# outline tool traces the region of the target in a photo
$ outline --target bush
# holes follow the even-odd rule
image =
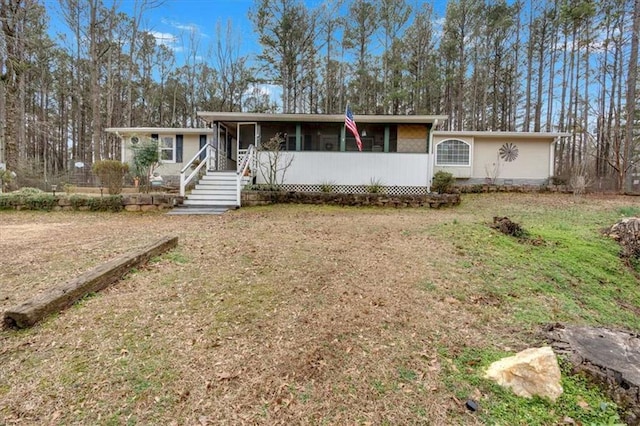
[[[95,197],[79,195],[72,195],[69,199],[71,205],[74,210],[79,210],[83,207],[87,207],[91,211],[105,211],[118,212],[123,209],[122,202],[122,195],[114,195],[106,197]]]
[[[434,176],[432,184],[432,190],[440,194],[452,192],[453,187],[455,183],[455,179],[451,173],[442,171],[438,171]]]
[[[108,193],[111,195],[116,195],[122,193],[123,179],[129,169],[128,164],[115,160],[101,160],[93,164],[93,171],[100,179],[102,184],[108,188]]]
[[[57,204],[58,197],[48,194],[36,189],[36,193],[33,188],[23,188],[22,190],[3,195],[0,195],[0,210],[12,210],[19,206],[21,209],[28,210],[38,210],[51,211]]]

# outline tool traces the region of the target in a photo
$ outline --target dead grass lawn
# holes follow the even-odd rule
[[[497,195],[493,196],[466,196],[461,207],[450,209],[364,209],[292,206],[241,209],[221,216],[168,216],[160,214],[0,213],[0,306],[2,310],[105,261],[167,235],[179,235],[179,247],[112,287],[27,331],[0,331],[0,424],[409,424],[475,424],[479,422],[444,385],[440,372],[445,359],[438,354],[442,348],[453,354],[463,346],[487,345],[515,348],[527,346],[530,330],[513,330],[498,307],[488,302],[465,304],[448,295],[467,291],[466,276],[457,273],[454,244],[429,232],[430,227],[464,221],[490,221],[493,215],[528,209],[563,208],[575,202],[570,196]],[[584,208],[607,209],[629,204],[628,198],[591,198]]]

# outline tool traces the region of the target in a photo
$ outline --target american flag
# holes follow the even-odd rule
[[[362,142],[351,110],[349,105],[347,105],[345,116],[345,125],[348,130],[352,133],[356,140],[357,146],[359,151],[362,151]]]

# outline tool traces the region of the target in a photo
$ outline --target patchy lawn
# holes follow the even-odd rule
[[[516,402],[479,377],[488,362],[541,342],[537,333],[543,323],[558,321],[608,325],[640,331],[638,279],[617,259],[618,247],[598,233],[638,202],[637,198],[546,195],[494,194],[464,196],[460,207],[442,210],[346,208],[285,205],[242,209],[219,216],[168,216],[161,214],[0,212],[0,306],[3,310],[103,262],[168,235],[179,235],[179,247],[127,276],[125,280],[27,331],[0,331],[0,424],[293,424],[479,424],[483,423],[538,424],[561,421],[566,412],[586,421],[607,421],[612,411],[597,412],[604,396],[571,381],[558,414],[544,401]],[[538,239],[538,244],[523,244],[488,227],[494,216],[509,216]],[[467,397],[480,401],[480,412],[471,414],[463,407]],[[517,410],[526,412],[524,417],[513,417]]]

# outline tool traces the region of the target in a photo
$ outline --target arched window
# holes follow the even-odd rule
[[[470,166],[470,146],[468,143],[458,140],[450,139],[438,143],[436,147],[436,165],[441,166]]]

